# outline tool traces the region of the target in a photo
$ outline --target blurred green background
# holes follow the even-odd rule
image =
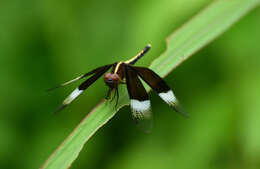
[[[44,92],[48,88],[77,76],[99,66],[121,60],[126,60],[133,56],[148,43],[152,43],[152,50],[136,64],[147,66],[166,49],[165,38],[211,2],[211,0],[116,0],[104,1],[84,0],[66,1],[1,0],[0,5],[0,58],[1,74],[0,92],[0,169],[30,169],[39,168],[48,157],[84,117],[106,94],[107,88],[101,79],[88,89],[83,96],[62,112],[55,115],[51,114],[69,93],[75,88],[77,84],[49,93]],[[191,118],[186,119],[174,112],[158,98],[154,92],[150,93],[154,115],[154,131],[148,135],[138,130],[132,121],[129,107],[125,107],[87,142],[79,157],[73,164],[71,168],[84,169],[102,168],[111,169],[158,169],[251,169],[260,168],[260,35],[260,11],[259,6],[236,24],[219,38],[186,61],[166,77],[166,81],[173,89],[184,106],[191,113]]]

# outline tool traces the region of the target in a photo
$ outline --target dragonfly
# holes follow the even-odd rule
[[[171,89],[163,79],[157,74],[152,70],[146,67],[134,66],[135,63],[141,58],[151,49],[151,45],[149,44],[135,56],[127,61],[121,61],[110,64],[105,65],[94,69],[76,78],[61,84],[48,90],[52,90],[67,85],[79,80],[89,77],[82,83],[64,100],[62,104],[56,112],[60,111],[66,107],[74,100],[79,96],[90,86],[97,80],[104,75],[104,82],[109,88],[106,99],[109,99],[113,90],[116,98],[116,106],[119,98],[118,86],[121,84],[126,84],[128,93],[130,100],[130,105],[132,113],[132,117],[136,122],[138,124],[142,122],[147,126],[151,126],[152,113],[151,108],[151,103],[148,94],[143,85],[140,79],[141,79],[151,87],[159,96],[166,103],[177,112],[187,116],[189,115],[183,109],[181,105]],[[107,71],[111,68],[111,72]]]

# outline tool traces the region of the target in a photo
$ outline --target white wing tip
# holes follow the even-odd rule
[[[151,106],[150,101],[151,100],[140,101],[135,99],[131,99],[130,102],[131,108],[135,111],[140,112],[144,112],[150,109]]]
[[[149,118],[151,116],[150,109],[151,109],[151,105],[150,100],[140,101],[135,99],[131,99],[130,101],[130,105],[133,113],[133,116],[140,118]],[[141,117],[142,116],[144,117]]]
[[[83,90],[79,90],[78,88],[76,89],[64,100],[63,104],[67,104],[65,105],[69,104],[77,97],[83,92]]]
[[[159,93],[159,95],[161,98],[162,99],[166,102],[166,103],[171,104],[177,103],[177,99],[176,98],[174,95],[172,90],[168,90],[170,91],[164,92]]]

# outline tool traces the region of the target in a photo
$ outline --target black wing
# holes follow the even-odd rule
[[[163,100],[171,107],[177,112],[178,112],[186,116],[190,116],[185,112],[175,96],[173,92],[163,79],[153,71],[147,68],[143,67],[131,66],[131,68],[135,70],[135,71],[151,88],[156,91],[161,98]]]
[[[109,64],[111,65],[108,65],[95,69],[94,75],[90,77],[90,78],[85,81],[77,88],[64,100],[62,106],[55,112],[61,111],[63,109],[75,99],[85,90],[99,78],[107,71],[108,71],[110,67],[111,68],[112,65],[115,65],[113,64]]]
[[[135,71],[125,64],[125,73],[127,88],[129,94],[130,100],[130,105],[132,112],[133,119],[136,121],[139,126],[147,132],[150,132],[152,127],[152,117],[151,106],[149,98],[147,93],[144,87],[138,77]]]
[[[56,86],[47,90],[47,91],[51,91],[58,88],[69,84],[84,78],[95,73],[100,72],[98,71],[102,70],[108,66],[114,65],[112,64],[109,65],[107,65],[100,67],[99,67],[89,72],[77,77],[77,78],[71,80]]]

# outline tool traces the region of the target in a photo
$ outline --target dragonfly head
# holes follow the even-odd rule
[[[106,73],[104,76],[104,80],[106,84],[107,85],[111,88],[113,88],[117,86],[120,80],[120,79],[119,75],[112,73],[114,74],[110,73]]]

